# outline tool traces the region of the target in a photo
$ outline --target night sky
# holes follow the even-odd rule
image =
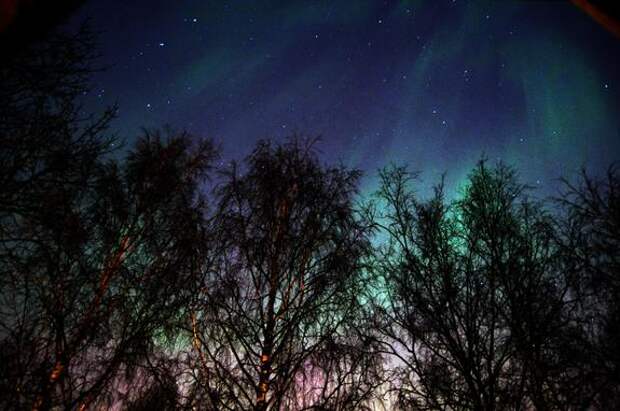
[[[278,1],[139,1],[91,0],[80,11],[78,20],[89,17],[93,28],[100,33],[101,64],[109,68],[94,77],[92,92],[85,96],[86,108],[98,110],[117,101],[121,109],[112,129],[131,143],[142,127],[158,127],[167,124],[220,142],[224,161],[248,154],[257,139],[269,137],[279,141],[294,132],[323,137],[319,147],[326,162],[340,161],[374,175],[377,168],[393,161],[423,172],[426,182],[434,184],[445,170],[449,187],[457,187],[482,154],[492,160],[501,159],[518,168],[523,181],[542,188],[539,192],[554,192],[559,175],[571,175],[584,165],[598,173],[620,158],[620,41],[569,2],[517,1]]]

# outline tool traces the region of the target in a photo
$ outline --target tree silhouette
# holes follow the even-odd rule
[[[373,367],[361,340],[351,338],[358,324],[359,291],[364,285],[362,267],[370,249],[370,225],[355,212],[353,200],[360,173],[342,167],[326,168],[320,165],[310,143],[294,138],[286,144],[274,146],[266,141],[261,142],[247,159],[243,169],[234,164],[224,172],[222,183],[217,191],[216,212],[212,221],[218,256],[205,279],[204,292],[195,303],[191,329],[201,369],[195,385],[202,386],[202,406],[211,409],[305,409],[336,406],[336,402],[349,404],[338,409],[353,409],[367,398],[372,386],[365,377]]]
[[[569,276],[570,295],[578,307],[571,312],[570,319],[579,326],[579,332],[575,332],[572,344],[568,347],[566,356],[581,370],[582,377],[580,381],[584,406],[592,405],[599,409],[615,409],[620,403],[620,356],[618,350],[620,342],[620,181],[616,167],[611,167],[605,178],[594,178],[583,172],[580,181],[573,183],[564,179],[565,190],[559,201],[562,212],[560,244],[563,250],[564,267]]]
[[[559,274],[552,219],[541,210],[541,206],[527,199],[523,186],[518,183],[513,171],[502,165],[491,168],[481,161],[471,174],[462,198],[447,204],[440,184],[429,201],[419,200],[411,187],[412,175],[403,168],[386,169],[381,175],[382,186],[378,194],[386,206],[380,220],[389,237],[378,266],[386,284],[387,299],[376,307],[385,317],[379,327],[380,341],[385,351],[395,356],[401,372],[398,381],[394,381],[399,403],[404,409],[464,409],[487,410],[511,408],[554,408],[555,402],[564,399],[557,377],[565,370],[554,359],[556,340],[562,338],[565,283]]]
[[[3,79],[0,89],[0,156],[2,192],[0,196],[0,362],[0,403],[7,409],[87,408],[93,404],[106,402],[114,390],[114,382],[122,371],[128,378],[135,367],[141,367],[170,330],[170,323],[187,305],[187,286],[196,267],[203,236],[203,202],[197,190],[215,152],[209,140],[195,145],[187,134],[175,134],[166,139],[147,131],[123,163],[109,157],[115,139],[106,136],[106,128],[114,113],[113,108],[98,117],[84,117],[76,99],[86,88],[91,65],[91,38],[85,31],[73,35],[59,34],[40,44],[36,44],[1,65]]]
[[[186,305],[189,294],[187,286],[198,264],[202,234],[202,204],[196,196],[197,181],[204,172],[212,153],[210,143],[203,144],[195,151],[189,151],[188,136],[178,136],[164,142],[149,135],[143,138],[122,168],[113,162],[103,164],[97,174],[87,177],[83,188],[68,187],[61,183],[45,188],[47,200],[45,207],[20,220],[18,228],[22,238],[5,238],[2,291],[4,311],[1,324],[11,332],[2,340],[7,389],[13,388],[12,397],[3,397],[14,404],[33,401],[33,409],[46,409],[57,403],[72,408],[96,402],[110,387],[110,382],[118,373],[139,365],[169,330],[167,326]]]

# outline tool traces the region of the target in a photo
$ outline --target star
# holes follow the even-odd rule
[[[587,55],[593,61],[567,67],[575,87],[563,87],[564,76],[541,76],[530,62],[544,55],[559,69],[570,63],[570,54],[559,51],[559,44],[576,48],[605,40],[584,30],[580,44],[571,33],[572,26],[583,27],[588,17],[573,13],[562,14],[564,21],[548,14],[549,27],[563,42],[527,42],[540,37],[539,28],[530,24],[527,17],[538,13],[528,1],[513,7],[523,10],[512,14],[500,2],[492,7],[460,1],[445,7],[426,2],[407,1],[394,8],[366,5],[373,2],[318,2],[316,6],[271,7],[260,10],[226,1],[212,11],[205,5],[185,4],[169,14],[171,21],[160,20],[159,10],[144,9],[144,17],[163,24],[133,33],[130,51],[115,47],[131,34],[131,16],[118,16],[124,21],[119,30],[108,31],[105,40],[111,63],[120,69],[100,77],[84,100],[98,104],[121,98],[124,122],[142,126],[141,121],[171,121],[176,128],[187,128],[194,119],[196,130],[236,142],[247,137],[248,144],[229,144],[227,155],[235,157],[255,139],[255,125],[261,126],[257,134],[280,136],[302,125],[302,132],[322,131],[334,144],[337,156],[363,158],[366,151],[380,162],[386,160],[372,146],[377,128],[398,161],[411,162],[415,155],[399,154],[396,149],[411,135],[410,150],[419,139],[442,137],[448,150],[458,153],[465,146],[475,154],[488,154],[493,159],[497,153],[506,151],[516,169],[523,169],[525,183],[547,187],[546,174],[560,175],[554,164],[565,163],[567,169],[596,159],[602,164],[618,154],[617,121],[612,114],[618,110],[615,62],[608,56],[617,54],[620,43],[608,41]],[[573,154],[581,150],[582,121],[591,124],[600,123],[601,137],[608,149],[588,149],[582,159]],[[449,172],[453,164],[437,156],[440,150],[427,150],[425,163],[437,162],[438,168]],[[555,102],[565,98],[578,108],[601,107],[605,110],[572,110],[567,114]],[[529,140],[531,124],[553,145],[539,147],[536,139]],[[339,142],[350,138],[358,132],[360,145],[351,149]],[[461,32],[458,42],[449,36],[443,42],[437,33]],[[466,156],[458,156],[457,168],[468,167]],[[169,52],[178,64],[160,64]],[[134,87],[136,91],[119,97],[118,91]],[[581,79],[592,65],[596,75]],[[484,30],[469,30],[476,23],[486,25]],[[561,155],[556,163],[538,160]],[[395,133],[389,126],[395,123],[400,124]],[[162,113],[171,118],[150,118]],[[548,87],[541,87],[541,80],[548,80]],[[528,157],[530,148],[540,152]],[[449,8],[450,18],[442,18]],[[282,27],[291,28],[283,36]],[[574,8],[569,2],[561,7]],[[358,18],[346,17],[354,12]]]

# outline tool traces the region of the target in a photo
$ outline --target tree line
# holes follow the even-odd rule
[[[55,33],[42,42],[29,44],[0,63],[0,390],[0,406],[7,410],[93,409],[238,410],[530,410],[615,409],[620,403],[620,178],[613,166],[604,178],[583,175],[561,181],[562,195],[538,200],[510,166],[480,161],[455,199],[448,200],[440,181],[430,197],[418,195],[419,179],[407,166],[388,166],[379,172],[379,189],[370,197],[360,196],[360,170],[320,162],[314,141],[294,136],[284,143],[260,141],[243,161],[216,168],[217,148],[213,141],[171,130],[147,130],[124,152],[108,128],[116,113],[114,106],[102,114],[85,115],[79,101],[92,72],[93,38],[85,30],[75,34]]]

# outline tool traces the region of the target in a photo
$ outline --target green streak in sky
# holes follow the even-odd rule
[[[510,60],[508,75],[509,80],[521,82],[524,95],[526,111],[526,122],[523,132],[535,146],[535,150],[527,149],[539,161],[549,162],[567,158],[573,159],[573,164],[586,162],[603,144],[608,138],[608,133],[615,128],[616,122],[609,108],[613,106],[607,102],[602,79],[587,53],[571,45],[564,37],[548,33],[547,37],[526,38],[509,45],[505,53]],[[531,46],[536,40],[536,47]]]

